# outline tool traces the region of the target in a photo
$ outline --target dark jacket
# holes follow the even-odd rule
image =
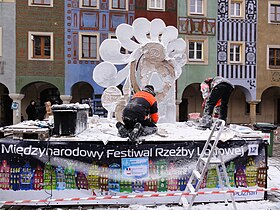
[[[28,116],[28,120],[36,120],[36,106],[35,102],[33,106],[32,103],[33,102],[32,100],[26,109],[26,112]]]
[[[157,123],[158,121],[158,112],[157,101],[155,97],[150,93],[143,91],[138,91],[132,98],[126,106],[123,112],[123,118],[127,117],[128,118],[137,122],[141,122],[150,119],[153,123]]]

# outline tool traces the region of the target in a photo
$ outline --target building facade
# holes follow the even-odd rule
[[[15,19],[16,15],[15,0],[2,0],[0,3],[0,102],[1,100],[0,107],[0,126],[8,125],[13,123],[12,118],[13,114],[11,108],[12,99],[8,95],[16,92],[16,72],[15,68],[16,63],[15,54],[16,39],[15,26]]]
[[[156,18],[160,18],[161,19],[165,22],[166,26],[172,26],[177,27],[177,0],[135,0],[135,19],[137,18],[144,17],[151,21]]]
[[[280,40],[280,0],[267,0],[265,1],[258,1],[258,11],[257,48],[257,78],[256,101],[256,120],[260,122],[267,122],[279,124],[280,122]]]
[[[279,66],[280,58],[279,32],[280,0],[218,0],[214,2],[209,0],[117,0],[66,0],[62,1],[46,0],[39,1],[31,0],[1,0],[0,6],[0,126],[18,123],[23,119],[27,119],[25,109],[31,100],[35,100],[39,106],[44,106],[44,102],[49,100],[53,103],[88,102],[93,105],[93,114],[105,115],[100,102],[101,95],[104,89],[95,83],[92,78],[92,73],[96,65],[100,63],[99,47],[103,40],[110,38],[116,38],[115,30],[120,23],[132,24],[134,18],[145,17],[151,21],[155,18],[162,18],[167,25],[177,26],[180,35],[187,43],[187,62],[180,77],[176,82],[177,112],[177,120],[183,121],[188,119],[188,113],[202,113],[201,105],[203,101],[200,91],[200,83],[208,77],[218,75],[227,78],[235,85],[235,89],[230,98],[228,116],[228,123],[252,123],[259,121],[274,123],[280,123],[280,79]],[[122,65],[117,67],[122,70]]]
[[[65,87],[65,92],[71,102],[77,102],[82,103],[87,100],[92,101],[93,109],[94,114],[105,114],[100,101],[104,88],[96,84],[92,78],[93,70],[100,61],[99,52],[99,47],[103,40],[110,38],[115,38],[115,31],[117,26],[122,23],[132,24],[134,17],[134,1],[130,0],[105,0],[99,1],[71,0],[67,0],[65,6]]]
[[[235,85],[234,93],[233,91],[229,105],[228,114],[229,121],[233,123],[251,123],[255,122],[255,116],[254,109],[256,98],[256,74],[257,70],[256,61],[256,56],[257,48],[256,50],[257,18],[257,0],[244,0],[240,1],[232,0],[218,0],[218,16],[217,20],[218,24],[217,33],[217,75],[227,78]]]
[[[16,72],[16,96],[12,99],[22,105],[20,107],[22,116],[26,119],[25,109],[31,100],[35,100],[39,106],[44,106],[45,101],[50,101],[54,102],[60,100],[59,96],[64,94],[65,69],[64,64],[64,1],[59,1],[47,0],[43,1],[25,0],[17,0],[16,3]],[[20,121],[20,119],[14,119],[14,123]]]
[[[216,29],[217,25],[217,4],[209,0],[200,1],[196,0],[183,0],[178,2],[178,27],[180,35],[187,42],[187,62],[180,77],[177,82],[177,109],[179,111],[177,119],[184,122],[188,117],[188,113],[201,113],[202,109],[201,105],[203,101],[200,91],[200,83],[206,78],[216,75],[217,47]]]

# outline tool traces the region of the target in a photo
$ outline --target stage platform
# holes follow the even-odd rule
[[[0,170],[0,177],[5,177],[0,184],[0,196],[2,201],[12,201],[9,205],[39,205],[48,201],[51,205],[82,204],[131,204],[135,203],[146,204],[157,204],[178,203],[185,189],[186,184],[211,130],[198,130],[194,122],[186,122],[170,124],[158,124],[159,131],[166,135],[155,134],[141,138],[141,143],[136,144],[119,137],[115,126],[116,120],[100,119],[90,119],[87,129],[75,136],[70,137],[64,136],[51,136],[45,139],[15,139],[7,133],[0,140]],[[246,127],[235,125],[230,125],[221,136],[221,140],[218,145],[220,151],[224,156],[228,173],[234,194],[235,200],[261,200],[265,198],[265,192],[256,190],[267,186],[267,141],[262,138],[263,134]],[[196,202],[223,201],[225,195],[216,192],[222,190],[214,170],[210,169],[204,179],[204,183],[200,190],[209,193],[197,197]],[[25,129],[22,122],[19,129]],[[12,126],[15,131],[17,126]],[[29,201],[24,203],[24,199]]]

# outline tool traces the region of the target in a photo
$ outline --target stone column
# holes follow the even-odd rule
[[[256,105],[260,102],[258,101],[252,101],[248,102],[250,105],[250,123],[252,126],[255,122],[256,124]]]
[[[60,97],[63,102],[63,104],[69,104],[72,98],[72,96],[70,95],[60,95]]]
[[[178,98],[176,101],[176,121],[179,122],[179,106],[182,102],[181,98],[180,101]]]
[[[13,124],[17,124],[21,122],[21,101],[24,97],[26,95],[22,94],[11,93],[10,95],[9,93],[9,97],[13,100],[13,103],[17,103],[18,104],[18,108],[17,109],[13,109]]]

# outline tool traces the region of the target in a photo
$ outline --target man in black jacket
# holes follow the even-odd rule
[[[119,135],[124,138],[128,136],[131,141],[135,141],[135,139],[142,135],[143,136],[152,134],[157,132],[157,128],[156,124],[158,121],[158,112],[157,101],[155,97],[154,87],[151,85],[146,85],[143,90],[136,93],[128,103],[123,111],[123,115],[122,117],[124,124],[117,122],[116,126],[118,129]]]
[[[219,118],[220,119],[224,120],[226,123],[227,116],[227,112],[229,99],[232,92],[234,88],[234,85],[228,80],[222,77],[218,76],[215,77],[206,79],[201,85],[207,85],[209,86],[210,94],[207,96],[205,105],[204,107],[203,116],[200,122],[199,127],[204,128],[210,128],[212,124],[212,116],[214,108],[219,100],[221,99]]]

